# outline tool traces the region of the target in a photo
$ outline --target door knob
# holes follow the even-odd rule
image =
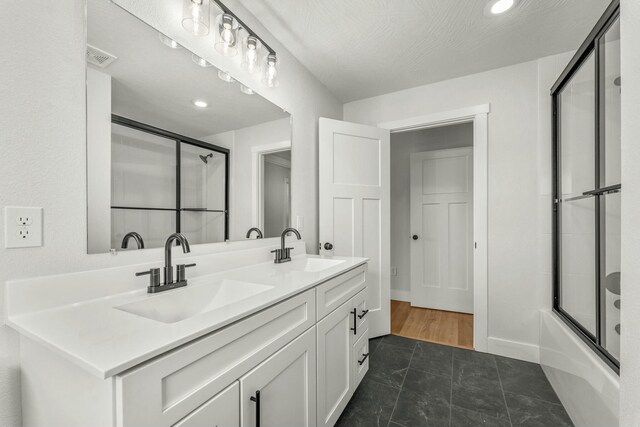
[[[414,240],[418,240],[419,236],[418,238],[418,235],[413,235],[412,238]]]
[[[331,250],[333,249],[333,245],[330,243],[328,242],[324,244],[324,249],[327,250]]]

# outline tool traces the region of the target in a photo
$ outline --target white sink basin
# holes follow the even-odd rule
[[[175,323],[243,300],[271,289],[273,286],[225,279],[221,282],[214,285],[208,285],[204,284],[172,291],[135,302],[115,307],[117,309],[153,320],[165,323]]]
[[[344,260],[340,260],[323,258],[303,258],[301,259],[295,259],[291,261],[290,268],[295,271],[310,272],[317,272],[325,270],[336,266],[344,262]]]

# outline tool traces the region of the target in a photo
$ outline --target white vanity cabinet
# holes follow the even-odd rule
[[[283,278],[284,287],[292,277],[312,283],[291,296],[265,304],[254,312],[202,336],[185,336],[168,350],[158,355],[139,355],[140,362],[127,369],[101,378],[27,337],[21,335],[21,361],[23,372],[23,407],[26,411],[25,426],[170,427],[300,427],[334,426],[368,368],[368,333],[366,263],[359,261],[320,279],[311,274],[292,274]],[[167,334],[173,334],[179,322],[165,325]],[[115,312],[114,316],[123,321],[136,320]],[[131,330],[123,329],[121,334],[130,334]],[[148,320],[149,328],[156,325]]]
[[[366,303],[366,286],[352,286],[358,282],[350,279],[342,282],[348,288],[357,293],[317,323],[317,329],[318,374],[317,423],[318,427],[333,426],[340,416],[368,368],[368,323]],[[364,271],[356,271],[352,278],[363,278]],[[345,292],[338,292],[344,299]],[[363,346],[364,341],[367,345]]]
[[[316,425],[316,327],[306,332],[248,373],[240,379],[241,391],[242,427],[310,427]]]
[[[240,419],[239,382],[236,381],[231,385],[180,421],[173,426],[176,427],[203,427],[207,426],[224,427],[240,427]]]

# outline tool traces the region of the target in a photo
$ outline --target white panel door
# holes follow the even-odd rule
[[[316,328],[312,327],[307,331],[244,376],[240,380],[241,392],[241,411],[242,427],[260,426],[265,427],[316,427]]]
[[[390,333],[390,137],[389,130],[323,118],[319,119],[319,224],[320,252],[324,255],[366,257],[370,259],[367,273],[369,320],[369,331],[371,338]]]
[[[473,313],[473,147],[455,149],[441,150],[412,154],[410,167],[411,203],[410,219],[412,232],[411,241],[411,305],[458,312]]]

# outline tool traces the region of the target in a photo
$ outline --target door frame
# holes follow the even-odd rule
[[[487,203],[488,189],[488,115],[490,111],[490,104],[483,104],[474,106],[412,117],[394,121],[381,122],[376,125],[381,128],[387,129],[392,133],[397,133],[469,122],[473,123],[473,183],[474,187],[473,200],[473,233],[475,249],[473,253],[474,301],[474,314],[473,346],[476,351],[488,352],[488,249],[487,245],[488,221]]]
[[[268,154],[291,150],[292,146],[290,139],[274,143],[255,146],[251,148],[252,162],[252,220],[253,226],[260,228],[263,233],[264,230],[264,156]],[[289,190],[291,195],[291,181]],[[288,213],[291,217],[291,212]]]

